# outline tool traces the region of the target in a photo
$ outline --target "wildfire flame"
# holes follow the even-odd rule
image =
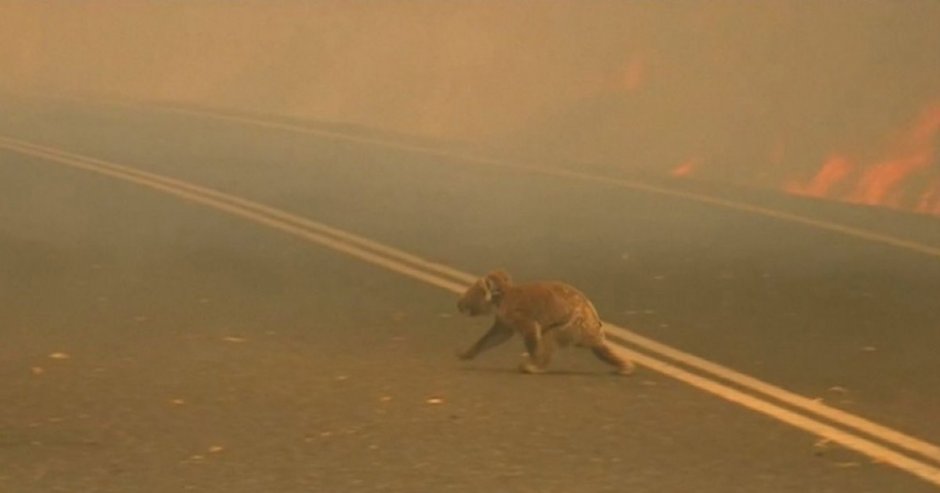
[[[909,130],[905,132],[890,146],[885,158],[869,166],[861,167],[844,156],[836,155],[830,157],[810,180],[804,183],[793,181],[785,185],[784,189],[790,193],[862,204],[908,209],[923,213],[940,214],[940,172],[930,169],[936,167],[938,135],[940,131],[940,103],[927,108]],[[912,178],[923,178],[916,182]],[[859,168],[861,173],[854,173]]]
[[[671,175],[675,177],[686,177],[692,175],[700,164],[700,160],[696,158],[690,158],[682,163],[676,167],[671,171]]]
[[[785,190],[791,193],[817,197],[826,197],[833,186],[840,182],[850,174],[854,167],[852,163],[845,157],[840,155],[832,155],[824,164],[817,174],[808,182],[804,184],[795,181],[791,182],[785,186]]]

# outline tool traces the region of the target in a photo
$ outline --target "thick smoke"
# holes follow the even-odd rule
[[[368,2],[259,0],[235,2],[216,0],[160,1],[105,0],[36,2],[8,0],[0,4],[0,88],[17,91],[83,94],[190,103],[350,123],[421,135],[503,147],[532,156],[598,164],[620,171],[652,171],[781,188],[810,183],[833,155],[849,154],[859,163],[878,162],[897,134],[912,126],[940,100],[940,69],[935,48],[940,45],[940,2],[930,0],[805,2],[720,0],[673,2],[486,0],[453,2],[388,0]],[[923,176],[937,175],[937,157],[917,170]],[[936,131],[925,139],[934,146]]]

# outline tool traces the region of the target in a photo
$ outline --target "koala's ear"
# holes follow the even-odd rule
[[[496,284],[503,286],[507,286],[511,283],[511,279],[508,273],[502,269],[491,271],[486,277],[486,278],[490,280]]]
[[[504,290],[508,287],[511,281],[509,276],[505,271],[499,270],[488,273],[483,279],[483,285],[487,292],[487,296],[489,300],[492,296],[498,296],[502,295]]]
[[[486,276],[481,279],[481,284],[486,294],[488,300],[491,293],[498,288],[493,280],[488,276]]]

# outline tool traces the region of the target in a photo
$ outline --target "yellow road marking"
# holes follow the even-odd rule
[[[744,393],[738,390],[702,376],[697,375],[649,356],[617,347],[615,350],[632,359],[639,364],[729,401],[829,440],[866,455],[877,461],[886,463],[908,472],[940,487],[940,469],[934,466],[887,448],[877,443],[809,417],[778,406],[768,401]]]
[[[610,324],[605,324],[608,333],[616,338],[705,373],[710,374],[753,391],[775,399],[779,401],[853,428],[866,434],[919,454],[940,464],[940,448],[936,445],[827,405],[818,400],[808,398],[715,363],[648,338],[622,327]]]
[[[267,206],[218,191],[160,175],[23,141],[0,137],[0,148],[126,181],[216,209],[338,251],[370,263],[455,293],[461,293],[475,276],[328,226]],[[906,471],[940,487],[940,468],[909,456],[881,444],[743,392],[718,381],[694,374],[670,363],[620,346],[616,348],[646,367],[732,402],[830,440]],[[668,358],[743,386],[753,391],[817,414],[843,426],[858,430],[884,443],[915,452],[940,464],[939,449],[934,445],[823,404],[808,405],[806,398],[646,338],[621,327],[609,326],[613,336]]]

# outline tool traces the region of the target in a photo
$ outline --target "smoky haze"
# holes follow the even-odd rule
[[[940,70],[936,50],[940,43],[940,1],[687,1],[683,2],[563,1],[242,1],[5,1],[0,4],[0,88],[11,91],[102,96],[196,104],[352,124],[509,149],[532,157],[598,163],[613,169],[673,174],[777,188],[797,193],[940,212],[940,181],[936,151],[940,114]],[[903,175],[872,196],[866,182],[882,183],[879,169],[890,168],[895,175]]]

